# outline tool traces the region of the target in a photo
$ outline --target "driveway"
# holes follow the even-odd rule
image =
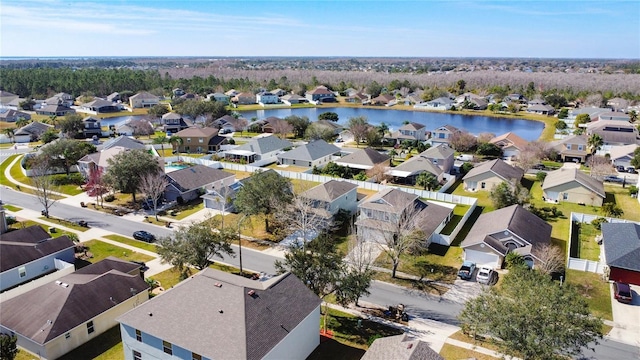
[[[608,337],[614,340],[636,346],[640,346],[640,286],[634,285],[630,285],[633,293],[633,302],[630,304],[624,304],[619,302],[613,298],[613,286],[611,283],[611,294],[612,310],[615,326],[609,334]]]

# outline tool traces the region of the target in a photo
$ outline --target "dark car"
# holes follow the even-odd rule
[[[146,231],[140,230],[139,231],[135,231],[133,234],[133,238],[137,240],[145,241],[150,243],[155,241],[156,239],[154,235]]]
[[[632,294],[631,289],[629,284],[620,282],[614,282],[613,286],[614,288],[614,295],[615,299],[619,302],[628,304],[632,302]]]
[[[617,176],[613,176],[611,175],[609,176],[605,176],[604,179],[605,182],[610,182],[621,183],[625,181],[621,178]]]
[[[542,164],[537,164],[533,166],[532,165],[532,169],[537,170],[545,170],[546,168],[546,166]]]
[[[630,167],[627,170],[627,172],[632,174],[636,174],[638,172],[634,169],[636,168]]]
[[[624,166],[617,166],[616,168],[618,172],[626,172],[626,170]]]
[[[464,280],[471,280],[476,269],[476,265],[474,262],[468,261],[464,261],[458,273],[458,277],[459,277]]]

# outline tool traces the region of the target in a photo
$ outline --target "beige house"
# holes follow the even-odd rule
[[[129,98],[130,108],[148,108],[159,104],[159,97],[147,92],[140,92],[135,95]]]
[[[484,162],[471,169],[463,178],[464,189],[468,191],[490,191],[496,186],[505,181],[513,186],[519,183],[524,174],[523,170],[517,167],[509,165],[500,159]]]
[[[544,200],[551,202],[567,202],[595,206],[601,206],[606,196],[602,182],[574,168],[566,168],[562,168],[548,173],[542,185]]]
[[[501,148],[503,153],[503,157],[514,158],[518,158],[522,150],[527,146],[528,142],[514,133],[509,131],[508,133],[492,138],[489,142]]]

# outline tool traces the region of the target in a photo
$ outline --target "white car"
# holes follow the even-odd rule
[[[494,276],[495,272],[493,269],[485,267],[481,267],[478,271],[477,275],[476,276],[476,280],[478,283],[485,284],[490,284],[495,275]]]

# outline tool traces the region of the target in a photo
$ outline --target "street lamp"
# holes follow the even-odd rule
[[[242,254],[241,234],[240,231],[242,222],[248,217],[245,213],[240,219],[238,222],[238,231],[239,251],[239,259],[240,275],[243,276]]]

